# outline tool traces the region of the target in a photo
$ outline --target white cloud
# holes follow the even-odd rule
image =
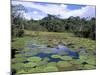
[[[46,16],[48,15],[42,15],[38,13],[34,12],[36,13],[32,12],[28,12],[30,13],[24,13],[24,17],[29,20],[31,19],[38,20],[39,20],[45,17]]]
[[[70,11],[64,14],[63,14],[61,18],[67,18],[71,16],[77,17],[76,16],[84,17],[88,18],[86,17],[95,17],[95,7],[91,6],[87,6],[85,7],[80,8],[82,9],[72,10]]]
[[[42,13],[41,12],[34,11],[34,12],[25,13],[27,14],[24,14],[28,16],[24,16],[29,19],[30,18],[36,19],[36,20],[44,18],[46,15],[47,14],[56,15],[60,15],[60,18],[67,18],[71,16],[75,16],[73,17],[77,16],[84,17],[95,17],[95,7],[93,6],[87,6],[80,8],[82,9],[71,10],[66,6],[68,5],[62,4],[46,4],[46,6],[42,5],[43,4],[39,4],[32,2],[22,2],[18,1],[20,2],[16,1],[12,1],[12,4],[17,5],[17,4],[21,4],[26,7],[29,7],[37,9],[41,11],[42,11],[42,12],[43,13],[45,13],[41,15],[41,14],[38,13]]]

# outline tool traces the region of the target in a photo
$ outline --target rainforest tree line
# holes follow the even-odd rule
[[[24,35],[24,30],[40,31],[55,32],[70,32],[75,34],[75,36],[89,38],[95,40],[96,38],[95,39],[96,35],[96,22],[95,24],[96,20],[95,17],[91,18],[81,18],[77,16],[78,17],[73,17],[72,15],[71,17],[64,19],[60,19],[57,15],[53,15],[47,14],[49,15],[44,18],[40,20],[32,20],[34,19],[28,20],[23,17],[22,11],[23,12],[27,12],[27,10],[23,7],[25,6],[19,5],[11,5],[12,10],[11,13],[11,20],[12,18],[11,22],[12,21],[11,25],[12,31],[12,38],[15,37],[23,37]]]

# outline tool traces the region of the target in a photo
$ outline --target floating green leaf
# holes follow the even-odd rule
[[[19,72],[18,70],[16,74],[25,74],[29,73],[24,70],[19,70]]]
[[[58,55],[53,55],[50,57],[55,58],[60,58],[62,56]]]
[[[36,56],[32,57],[31,57],[26,60],[33,62],[38,62],[42,60],[40,57],[34,57]]]
[[[22,62],[26,61],[26,58],[22,57],[16,57],[18,58],[14,58],[11,60],[15,63],[19,62],[17,63]]]
[[[60,59],[65,60],[72,60],[72,57],[68,56],[61,56]]]
[[[71,67],[72,65],[72,64],[66,61],[59,61],[57,64],[58,67]]]
[[[33,67],[37,66],[37,64],[32,62],[30,62],[25,64],[24,63],[24,67]]]
[[[19,57],[24,57],[24,55],[22,54],[15,54],[16,59],[17,57],[21,58]]]
[[[58,64],[55,62],[50,62],[46,65],[49,66],[56,66]]]
[[[25,47],[23,50],[25,52],[31,51],[30,50],[30,48]]]
[[[15,63],[17,64],[13,64],[12,63],[11,68],[17,70],[24,68],[24,63]]]

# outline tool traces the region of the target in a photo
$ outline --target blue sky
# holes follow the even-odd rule
[[[80,8],[87,6],[85,5],[81,5],[69,4],[68,7],[68,9],[73,10],[82,9]]]
[[[65,4],[55,4],[51,3],[53,4],[49,3],[45,3],[41,2],[42,3],[38,2],[28,2],[16,1],[12,1],[12,4],[15,5],[21,4],[22,5],[26,8],[28,12],[27,13],[23,13],[23,14],[26,19],[30,19],[39,20],[47,16],[47,14],[55,15],[59,15],[59,19],[60,18],[64,19],[69,17],[72,16],[77,17],[75,16],[80,16],[82,19],[82,17],[86,17],[87,19],[87,17],[92,18],[90,17],[95,17],[95,6],[80,5]]]

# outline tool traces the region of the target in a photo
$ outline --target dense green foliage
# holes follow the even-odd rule
[[[23,37],[24,31],[24,27],[23,22],[25,19],[23,17],[23,13],[21,12],[26,12],[26,8],[25,10],[24,6],[20,5],[14,5],[10,6],[12,7],[11,11],[12,9],[11,14],[11,24],[12,34],[12,38],[15,37]]]

